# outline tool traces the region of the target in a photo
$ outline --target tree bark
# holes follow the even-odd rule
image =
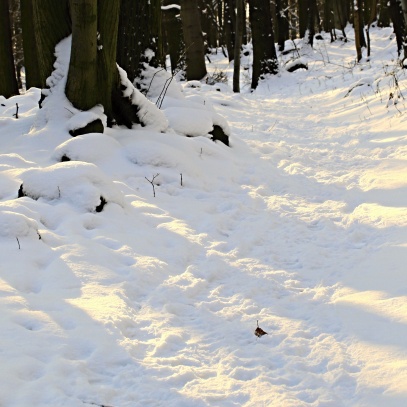
[[[224,26],[226,45],[228,52],[228,58],[230,63],[234,58],[234,52],[235,30],[235,12],[231,0],[225,0],[224,5]]]
[[[117,50],[117,62],[127,73],[129,79],[133,81],[138,77],[144,69],[144,62],[153,67],[164,66],[165,60],[163,49],[161,26],[161,0],[121,0],[118,41]]]
[[[288,0],[276,0],[276,12],[277,34],[277,40],[279,51],[284,51],[285,41],[289,39],[289,32],[288,9]]]
[[[386,27],[390,26],[390,16],[389,7],[388,5],[389,1],[387,0],[380,0],[378,23],[379,28],[380,27]]]
[[[185,45],[183,39],[182,24],[180,16],[180,9],[179,5],[175,4],[173,0],[164,0],[163,3],[164,9],[162,10],[163,20],[163,29],[167,46],[167,52],[170,56],[171,70],[173,74],[179,70],[184,69],[185,61],[184,53],[185,51]]]
[[[68,77],[66,87],[66,94],[68,98],[75,107],[81,110],[87,110],[95,106],[99,101],[97,89],[97,57],[98,7],[98,0],[70,0],[72,20],[72,43]]]
[[[362,50],[361,31],[360,29],[361,25],[361,11],[359,7],[359,0],[355,0],[354,17],[354,27],[355,39],[355,43],[357,58],[357,63],[358,61],[359,63],[362,58]]]
[[[346,38],[345,28],[348,21],[349,14],[347,12],[347,8],[345,2],[342,0],[333,0],[334,2],[333,7],[334,5],[335,24],[339,26],[341,30],[346,41],[347,36]]]
[[[70,35],[71,31],[71,22],[69,10],[68,0],[32,0],[33,10],[33,15],[35,34],[37,45],[38,64],[40,73],[41,87],[46,88],[46,80],[51,74],[53,70],[53,66],[55,59],[54,55],[55,47],[62,39]]]
[[[233,87],[233,92],[240,92],[240,60],[241,50],[243,35],[244,13],[243,9],[244,5],[244,0],[236,0],[237,5],[236,26],[235,40],[234,59]]]
[[[297,6],[298,8],[298,20],[299,34],[300,38],[304,38],[307,29],[308,23],[308,11],[307,13],[308,7],[308,0],[298,0]]]
[[[271,15],[270,4],[268,0],[249,0],[249,8],[250,20],[252,31],[253,53],[253,58],[252,89],[255,89],[258,85],[259,79],[268,74],[276,74],[278,71],[278,64],[274,40],[273,28]]]
[[[315,19],[317,11],[317,9],[316,0],[308,0],[308,6],[307,10],[308,20],[307,28],[308,32],[308,43],[312,48],[315,34]]]
[[[112,91],[119,86],[119,79],[116,62],[117,49],[118,29],[120,10],[120,0],[98,0],[97,25],[98,36],[99,34],[97,57],[97,82],[103,86],[98,86],[99,93],[98,102],[104,106],[104,111],[110,122],[113,118],[112,95]]]
[[[33,4],[32,0],[20,0],[21,8],[22,36],[23,35],[24,62],[26,81],[26,88],[35,87],[40,88],[42,85],[40,72],[38,62],[38,56],[36,34],[34,27],[33,14]]]
[[[183,26],[183,33],[186,50],[186,74],[187,80],[200,80],[207,74],[205,62],[204,44],[200,21],[199,8],[198,10],[197,0],[181,0],[181,18]]]
[[[7,98],[19,94],[14,62],[12,46],[10,21],[8,0],[0,0],[0,94]]]
[[[404,41],[405,37],[405,31],[406,27],[404,22],[403,13],[401,8],[401,4],[396,0],[389,0],[389,5],[390,5],[389,9],[390,17],[393,23],[393,27],[396,38],[397,43],[398,55],[400,56],[402,50],[403,52],[403,58],[405,58],[407,53],[407,48]]]

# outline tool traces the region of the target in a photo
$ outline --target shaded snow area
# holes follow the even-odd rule
[[[247,60],[242,64],[242,94],[233,94],[227,84],[175,84],[162,102],[160,116],[153,108],[160,95],[155,85],[152,99],[142,106],[162,119],[158,130],[153,126],[107,129],[105,134],[68,135],[69,124],[87,121],[55,90],[38,110],[39,89],[31,89],[24,95],[0,101],[0,161],[0,370],[0,407],[158,406],[173,407],[233,406],[324,407],[405,407],[407,403],[407,153],[406,74],[396,66],[396,46],[390,29],[372,30],[372,59],[355,66],[354,43],[317,41],[315,50],[301,48],[301,41],[281,60],[282,74],[264,80],[253,94],[248,91]],[[211,125],[221,123],[230,134],[230,147],[210,139]],[[232,69],[221,54],[211,56],[210,71],[231,74]],[[297,58],[308,65],[308,70],[284,71]],[[256,322],[268,335],[255,337]],[[103,115],[97,108],[87,115]],[[18,102],[20,118],[13,117]]]

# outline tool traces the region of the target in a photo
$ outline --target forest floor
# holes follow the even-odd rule
[[[282,67],[299,56],[309,69],[279,75],[263,81],[254,93],[249,92],[246,71],[242,69],[242,93],[235,94],[230,90],[232,68],[221,54],[211,56],[210,72],[223,71],[229,75],[229,84],[183,86],[184,97],[224,116],[231,127],[230,147],[203,137],[186,138],[175,131],[162,133],[149,129],[110,129],[103,135],[68,136],[65,123],[52,109],[38,111],[38,88],[0,103],[0,168],[0,360],[1,366],[0,407],[51,406],[167,406],[400,407],[407,405],[407,155],[406,74],[397,66],[395,40],[390,29],[373,29],[371,58],[356,65],[351,30],[348,42],[317,41],[314,51],[301,46],[280,60]],[[28,186],[37,199],[15,197],[21,184]],[[187,120],[174,112],[174,103],[163,110],[173,122]],[[92,210],[103,194],[108,203],[100,214]],[[255,337],[256,323],[269,334]],[[18,120],[13,117],[16,102],[20,107]],[[63,153],[73,160],[59,164]]]

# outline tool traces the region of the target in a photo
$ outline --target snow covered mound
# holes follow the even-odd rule
[[[11,237],[16,238],[24,236],[36,236],[38,240],[38,226],[36,221],[22,214],[5,210],[0,211],[0,236],[5,237]]]
[[[21,178],[23,183],[21,188],[20,195],[27,196],[36,200],[40,198],[50,201],[59,199],[70,202],[71,204],[80,209],[89,211],[96,210],[103,200],[123,206],[123,196],[120,191],[112,182],[108,180],[107,176],[94,165],[88,163],[71,161],[60,163],[45,168],[37,169],[30,169],[22,173]]]

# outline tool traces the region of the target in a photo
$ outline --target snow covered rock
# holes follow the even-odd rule
[[[36,221],[22,214],[5,210],[0,211],[0,237],[11,237],[36,236],[38,237],[38,226]]]
[[[148,129],[163,132],[168,128],[168,122],[163,113],[138,90],[134,86],[127,77],[126,72],[118,66],[121,84],[121,88],[120,95],[118,92],[114,92],[113,99],[114,114],[118,125],[123,124],[129,128],[138,123],[143,127],[147,127]]]
[[[31,169],[22,174],[22,179],[23,183],[20,189],[19,196],[27,196],[33,199],[43,199],[50,201],[61,199],[66,201],[80,210],[93,211],[104,201],[108,203],[111,202],[123,206],[123,198],[122,194],[112,181],[100,170],[96,166],[92,164],[80,162],[63,162],[45,168],[37,169]]]

